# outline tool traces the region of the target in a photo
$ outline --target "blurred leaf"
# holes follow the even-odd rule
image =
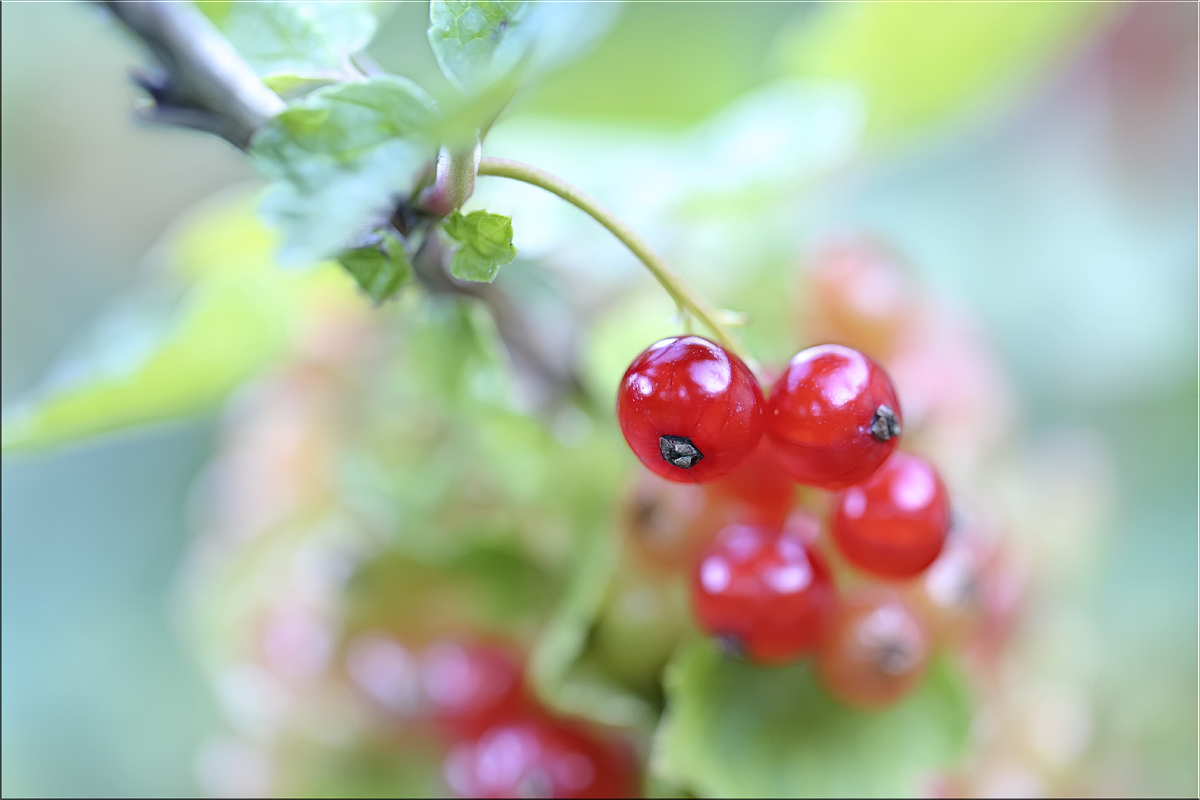
[[[341,75],[320,74],[300,75],[295,73],[281,72],[263,78],[263,82],[275,93],[286,99],[296,99],[314,90],[341,81]]]
[[[238,51],[259,74],[292,73],[303,75],[334,73],[345,77],[348,56],[365,48],[375,33],[377,22],[370,3],[351,0],[336,2],[312,2],[304,0],[254,0],[254,2],[199,2],[198,6],[226,36]]]
[[[1100,5],[1072,3],[1000,3],[968,2],[943,4],[850,3],[825,5],[817,17],[785,31],[777,45],[784,67],[799,75],[850,80],[866,93],[870,110],[869,130],[876,135],[902,132],[940,119],[1006,80],[1031,75],[1045,58],[1062,53],[1064,45],[1080,34],[1085,22],[1094,17]]]
[[[172,251],[180,276],[193,281],[177,302],[128,303],[103,320],[90,348],[59,368],[33,396],[6,413],[3,429],[3,449],[46,447],[137,424],[189,414],[221,401],[227,393],[275,358],[288,341],[306,299],[312,292],[329,290],[330,270],[298,275],[279,271],[271,255],[274,239],[255,218],[250,197],[231,203],[226,201],[195,215],[173,242]]]
[[[397,76],[384,76],[361,81],[347,82],[321,89],[291,104],[258,133],[253,143],[252,156],[261,159],[261,169],[274,179],[294,177],[293,162],[302,161],[305,156],[324,156],[344,164],[369,149],[396,138],[419,137],[435,121],[436,113],[432,99],[415,83]]]
[[[490,283],[495,280],[499,267],[510,263],[518,253],[512,243],[513,232],[511,218],[477,209],[465,216],[456,211],[444,223],[445,233],[461,245],[451,260],[450,269],[453,276],[462,280]]]
[[[251,147],[251,155],[259,169],[274,181],[261,210],[268,220],[284,230],[284,243],[279,259],[286,264],[302,265],[338,255],[355,236],[365,233],[380,219],[389,216],[396,200],[409,197],[420,175],[434,155],[434,148],[422,135],[436,117],[432,102],[420,88],[403,78],[385,77],[322,88],[295,102],[257,133]]]
[[[601,530],[590,542],[575,561],[576,569],[564,599],[540,638],[530,661],[530,673],[539,694],[546,702],[558,710],[609,725],[630,726],[647,721],[652,715],[646,703],[629,691],[613,683],[586,656],[592,628],[600,613],[618,564],[617,541],[608,530]]]
[[[431,0],[428,38],[438,63],[446,77],[459,89],[468,93],[478,92],[520,70],[541,71],[576,57],[609,28],[619,10],[618,4],[577,2],[537,3],[524,0]]]
[[[482,631],[511,634],[542,618],[556,587],[554,579],[510,542],[483,540],[464,543],[452,553],[441,557],[417,556],[410,552],[389,551],[364,564],[347,587],[346,613],[348,634],[361,630],[386,630],[412,642],[450,636],[478,636]]]
[[[652,767],[664,778],[701,796],[800,797],[885,797],[912,796],[921,790],[920,780],[949,765],[963,752],[970,721],[969,697],[959,672],[946,660],[935,661],[922,685],[900,704],[880,712],[853,711],[828,698],[814,680],[809,664],[767,669],[721,655],[709,641],[699,641],[677,654],[666,675],[668,711],[656,736]]]
[[[394,296],[412,277],[412,268],[403,244],[394,234],[384,233],[378,243],[344,252],[340,259],[342,265],[375,303],[380,303]]]
[[[509,76],[472,95],[458,95],[439,99],[440,118],[430,129],[431,136],[451,148],[473,147],[482,132],[486,132],[504,110],[519,88],[519,82],[513,76]]]
[[[286,768],[280,770],[278,794],[289,797],[334,798],[354,797],[365,798],[441,797],[446,794],[441,767],[442,745],[432,737],[425,741],[405,741],[404,747],[397,747],[395,741],[384,737],[356,741],[354,747],[332,747],[320,739],[293,737],[284,743],[276,757]]]

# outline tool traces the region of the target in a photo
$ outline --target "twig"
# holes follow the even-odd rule
[[[253,70],[206,16],[189,3],[163,2],[156,0],[106,0],[104,4],[150,51],[161,66],[161,71],[135,73],[134,80],[152,96],[155,106],[143,115],[151,121],[187,127],[218,135],[240,149],[246,150],[255,131],[285,107],[283,100],[265,86]]]

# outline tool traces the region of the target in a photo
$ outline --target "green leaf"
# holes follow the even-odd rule
[[[377,305],[392,297],[412,278],[412,268],[402,242],[396,236],[385,232],[376,243],[348,251],[341,256],[340,263],[354,278],[357,283]]]
[[[269,178],[293,179],[306,157],[321,156],[345,165],[369,149],[396,138],[420,138],[437,118],[433,101],[420,87],[405,78],[385,76],[322,88],[291,104],[256,135],[251,152]]]
[[[383,77],[322,88],[295,102],[260,130],[251,144],[251,156],[262,173],[275,181],[261,207],[266,219],[283,229],[284,243],[279,257],[284,264],[303,265],[339,255],[356,236],[361,236],[389,216],[397,200],[407,198],[436,150],[423,134],[436,118],[432,101],[418,86],[403,78]]]
[[[969,699],[960,673],[945,659],[934,661],[924,682],[904,701],[884,711],[853,711],[830,699],[816,683],[808,663],[781,668],[762,668],[721,655],[709,641],[700,641],[678,653],[668,670],[666,684],[668,711],[657,732],[652,768],[663,778],[700,796],[801,797],[910,797],[922,791],[921,781],[952,764],[962,754],[970,723]]]
[[[299,274],[279,270],[271,254],[276,241],[254,216],[253,198],[242,196],[232,203],[225,200],[194,215],[166,250],[177,268],[174,277],[190,280],[190,285],[180,290],[143,293],[142,302],[126,303],[103,319],[88,348],[58,368],[35,393],[5,412],[2,443],[5,450],[47,447],[138,424],[190,414],[219,402],[234,388],[276,358],[288,342],[311,293],[337,291],[328,281],[337,275],[330,270]]]
[[[540,71],[577,57],[611,26],[619,10],[619,4],[582,2],[538,3],[521,0],[431,0],[428,39],[439,65],[451,83],[464,92],[475,93],[517,72]]]
[[[515,258],[517,251],[512,242],[513,232],[511,218],[477,209],[465,216],[456,211],[444,221],[444,230],[448,236],[460,243],[460,247],[451,260],[450,269],[452,275],[462,280],[490,283],[495,280],[499,267],[509,263]]]
[[[346,57],[365,48],[375,33],[377,22],[370,3],[347,0],[340,2],[311,2],[303,0],[256,0],[252,2],[199,2],[199,7],[226,36],[238,51],[259,74],[291,73],[308,76],[323,74],[346,77]]]
[[[936,121],[964,105],[987,96],[988,91],[1007,81],[1040,74],[1041,65],[1080,37],[1089,23],[1101,16],[1100,4],[1027,3],[965,3],[926,5],[879,3],[830,4],[820,9],[820,14],[781,35],[778,50],[786,68],[799,75],[852,81],[865,92],[870,109],[869,127],[873,134],[897,133]]]
[[[339,81],[339,77],[324,75],[303,75],[287,72],[278,72],[263,78],[263,82],[271,90],[285,99],[296,99],[315,90]]]

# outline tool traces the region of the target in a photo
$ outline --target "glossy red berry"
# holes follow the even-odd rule
[[[500,719],[519,711],[525,703],[523,691],[521,666],[515,655],[500,647],[443,640],[434,643],[426,650],[421,659],[421,677],[429,715],[440,728],[455,738],[477,736]]]
[[[446,757],[443,768],[447,783],[456,796],[473,798],[518,798],[522,797],[575,798],[633,797],[637,790],[637,773],[632,758],[618,746],[602,740],[579,727],[541,715],[528,715],[503,722],[484,732],[478,739],[458,745]]]
[[[781,464],[797,482],[833,491],[851,486],[870,477],[895,449],[901,428],[901,413],[895,392],[886,373],[863,353],[838,345],[822,345],[802,351],[793,357],[773,388],[767,406],[767,431]]]
[[[864,571],[888,578],[909,578],[921,573],[936,560],[944,545],[950,521],[950,513],[946,490],[935,469],[921,458],[898,451],[869,480],[844,492],[836,499],[832,530],[833,538],[839,550],[850,564]]]
[[[695,336],[667,338],[651,346],[635,359],[625,373],[618,394],[618,420],[627,443],[646,467],[668,481],[706,483],[728,472],[749,455],[762,436],[764,426],[762,393],[755,376],[742,361],[711,341]]]
[[[759,663],[779,664],[814,651],[819,643],[836,605],[836,594],[825,562],[796,535],[761,526],[735,525],[723,529],[702,555],[693,576],[692,597],[696,617],[703,628],[736,651]]]
[[[843,601],[830,628],[830,632],[817,657],[817,672],[824,686],[836,698],[849,705],[861,708],[880,708],[896,702],[913,688],[923,674],[929,658],[930,638],[923,623],[910,608],[890,593],[870,592]]]

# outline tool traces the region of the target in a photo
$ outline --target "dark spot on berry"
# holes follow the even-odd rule
[[[689,469],[705,457],[702,454],[689,438],[677,436],[662,435],[659,440],[661,456],[665,461],[683,469]]]
[[[644,528],[652,526],[655,523],[658,513],[659,504],[656,500],[648,498],[636,498],[634,506],[634,515],[635,525],[639,528]]]
[[[745,659],[745,650],[741,640],[737,635],[727,633],[717,635],[714,640],[717,647],[720,652],[727,657],[741,659]]]
[[[880,643],[876,656],[876,662],[883,673],[887,675],[902,675],[913,669],[920,659],[920,654],[915,647],[898,638]]]
[[[878,406],[875,412],[870,429],[871,434],[880,442],[886,442],[892,438],[900,436],[901,427],[894,411],[887,404]]]

